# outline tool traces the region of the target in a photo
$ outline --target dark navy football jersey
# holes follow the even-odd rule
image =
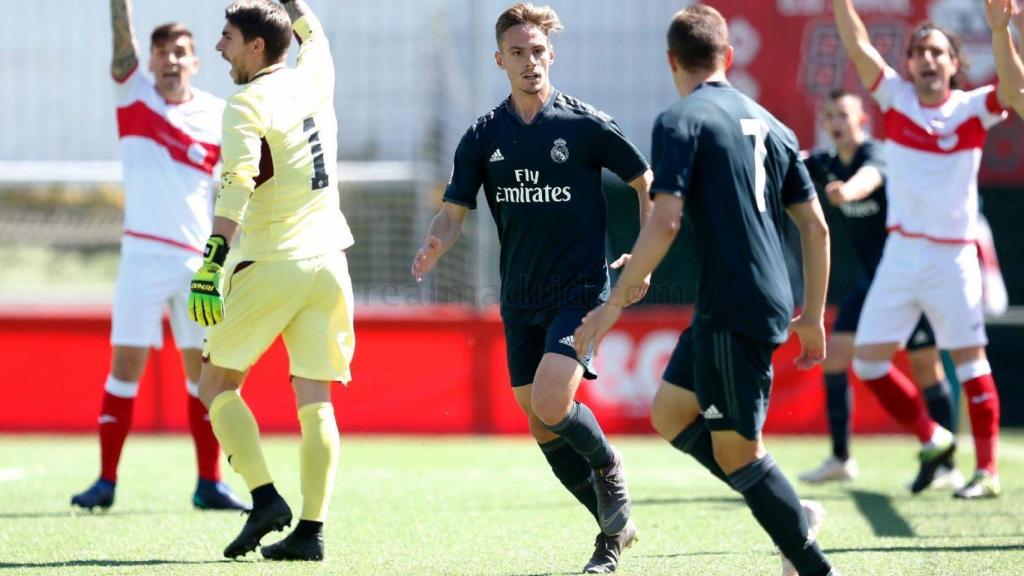
[[[886,224],[886,194],[884,180],[886,173],[886,166],[883,147],[872,140],[867,140],[859,146],[851,163],[846,166],[833,148],[812,152],[805,162],[811,176],[821,195],[822,204],[827,205],[828,201],[824,194],[824,186],[832,181],[847,181],[866,165],[874,167],[883,175],[883,185],[863,199],[841,205],[836,210],[844,216],[844,223],[848,229],[859,260],[868,276],[873,277],[881,258],[887,235]]]
[[[794,303],[784,255],[784,223],[786,206],[815,199],[815,190],[802,160],[794,133],[758,104],[724,82],[705,83],[661,114],[656,121],[651,144],[655,178],[651,194],[666,193],[683,198],[685,219],[690,224],[698,266],[698,287],[694,323],[710,330],[737,332],[759,340],[780,343],[786,341]]]
[[[611,117],[580,101],[554,90],[531,124],[523,123],[509,99],[475,122],[463,136],[455,155],[453,174],[444,195],[445,201],[475,209],[477,193],[482,184],[486,200],[497,226],[500,245],[501,300],[503,312],[519,309],[540,309],[570,305],[596,306],[607,294],[606,238],[607,208],[601,181],[602,168],[607,168],[629,183],[649,169],[641,153],[627,140]]]

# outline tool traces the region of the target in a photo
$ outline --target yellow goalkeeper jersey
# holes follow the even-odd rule
[[[228,100],[223,116],[222,173],[214,214],[241,223],[235,257],[241,260],[299,260],[342,250],[355,242],[340,207],[337,172],[337,120],[333,106],[334,66],[327,39],[319,20],[311,13],[293,22],[293,29],[300,43],[296,68],[289,68],[283,63],[265,68]]]

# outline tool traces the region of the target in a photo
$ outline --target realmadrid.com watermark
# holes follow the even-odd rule
[[[378,283],[354,284],[355,302],[357,306],[427,306],[440,303],[469,304],[480,306],[500,306],[529,308],[547,306],[556,301],[560,306],[596,306],[608,295],[603,286],[584,285],[567,288],[558,284],[534,284],[526,287],[522,284],[512,284],[507,287],[503,300],[501,286],[497,284],[487,284],[480,286],[469,283],[448,283],[444,284],[424,282],[420,284]],[[644,301],[654,303],[690,303],[696,298],[696,286],[686,284],[657,284],[651,286]]]

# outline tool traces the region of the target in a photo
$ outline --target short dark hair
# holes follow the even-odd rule
[[[668,50],[679,64],[686,70],[691,72],[715,69],[721,65],[729,46],[728,26],[724,17],[714,8],[701,4],[695,4],[676,13],[669,27],[667,35]]]
[[[265,45],[266,60],[268,64],[279,62],[285,58],[290,45],[293,32],[289,16],[281,6],[268,0],[236,0],[225,9],[225,17],[230,24],[238,28],[241,32],[246,43],[250,42],[256,38],[263,38]]]
[[[512,27],[527,24],[535,26],[541,30],[548,38],[552,32],[562,31],[563,27],[555,11],[549,6],[536,6],[529,2],[525,3],[520,2],[513,5],[502,12],[495,25],[495,32],[499,50],[501,46],[501,40],[505,31]]]
[[[826,98],[826,101],[835,102],[845,97],[852,97],[858,100],[862,100],[860,95],[843,88],[836,88],[829,91]]]
[[[966,55],[963,51],[961,38],[951,30],[932,21],[928,20],[917,25],[909,34],[906,46],[906,58],[910,59],[913,55],[913,50],[918,42],[933,31],[938,31],[946,37],[950,47],[950,55],[958,60],[958,67],[957,72],[950,80],[950,88],[955,89],[962,87],[964,83],[963,79],[969,68],[969,63]]]
[[[151,50],[158,44],[169,41],[174,41],[183,36],[189,38],[192,51],[195,51],[194,39],[192,33],[185,25],[178,22],[171,22],[159,26],[154,29],[151,34],[151,42],[150,46]]]

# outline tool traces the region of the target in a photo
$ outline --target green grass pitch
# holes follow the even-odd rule
[[[328,557],[324,566],[267,563],[254,554],[239,562],[222,560],[221,551],[244,521],[239,514],[198,512],[189,507],[194,478],[191,442],[187,437],[130,437],[122,462],[117,501],[109,513],[72,513],[68,497],[94,480],[99,452],[94,437],[0,436],[0,575],[290,575],[295,574],[525,576],[578,573],[589,556],[597,529],[591,518],[554,479],[537,447],[525,438],[343,436],[341,463],[326,532]],[[829,512],[820,540],[836,567],[846,576],[1024,575],[1024,433],[1006,433],[1002,443],[1003,497],[991,501],[955,502],[946,491],[910,497],[903,487],[916,471],[913,441],[902,437],[857,437],[854,446],[863,477],[854,483],[821,487],[797,486],[801,497],[819,499]],[[625,459],[641,541],[623,554],[620,575],[777,575],[780,559],[739,498],[689,459],[656,438],[614,438]],[[281,491],[296,510],[300,504],[296,437],[265,438],[267,458]],[[768,446],[790,478],[827,455],[823,438],[768,437]],[[965,474],[973,471],[968,437],[958,461]],[[237,489],[243,485],[225,464],[225,475]]]

